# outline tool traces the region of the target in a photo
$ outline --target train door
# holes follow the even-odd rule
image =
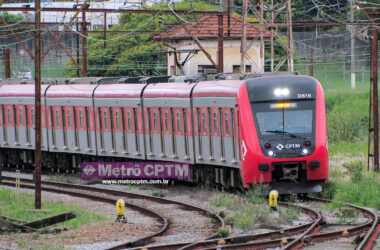
[[[185,158],[188,158],[188,153],[189,155],[188,148],[188,143],[185,128],[187,125],[185,121],[185,115],[184,110],[186,109],[179,108],[175,108],[175,117],[174,122],[175,120],[174,128],[175,126],[176,144],[175,144],[177,155],[181,161],[185,161]]]
[[[219,107],[211,107],[211,131],[212,139],[211,143],[213,155],[214,160],[219,162],[222,161],[223,157],[222,150],[221,151],[222,145],[220,129],[220,116]]]
[[[15,137],[14,118],[13,111],[14,113],[13,106],[14,105],[5,105],[6,109],[5,115],[6,119],[5,127],[6,129],[6,136],[8,143],[8,144],[11,148],[16,142]]]
[[[173,142],[174,138],[172,125],[172,112],[171,108],[167,107],[163,107],[162,110],[163,115],[162,116],[164,131],[163,130],[164,138],[164,144],[163,142],[164,148],[164,153],[166,157],[171,157],[171,158],[175,156],[175,150],[173,147]]]
[[[1,145],[3,146],[8,145],[7,131],[6,127],[5,116],[5,105],[0,105],[0,110],[1,114],[0,120],[1,118],[1,129],[2,141]]]

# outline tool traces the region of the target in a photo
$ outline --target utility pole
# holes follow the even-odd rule
[[[86,2],[85,2],[82,8],[82,58],[83,77],[87,77],[87,34],[86,29],[87,31],[86,20],[86,7],[87,9]]]
[[[3,48],[4,65],[4,76],[5,78],[9,78],[11,77],[10,68],[10,49],[8,48]]]
[[[354,5],[353,1],[350,1],[351,6],[350,19],[352,29],[351,32],[351,88],[354,89],[356,84],[354,83],[356,82],[355,75],[355,37],[353,27],[352,25],[354,21]]]
[[[246,52],[247,32],[247,16],[248,0],[243,0],[243,5],[242,14],[243,18],[242,23],[242,29],[241,48],[241,58],[240,71],[241,73],[245,73],[245,57],[247,50]]]
[[[262,66],[262,72],[266,71],[265,70],[265,66],[264,49],[264,40],[263,36],[264,22],[264,5],[263,0],[261,0],[259,1],[260,7],[260,58],[261,58],[263,63]]]
[[[227,9],[228,13],[227,14],[227,23],[228,25],[227,36],[230,36],[230,32],[231,18],[231,0],[228,0],[227,3],[227,7],[228,5]]]
[[[288,36],[288,71],[294,72],[293,55],[293,50],[294,52],[293,45],[293,41],[292,22],[292,17],[291,4],[291,0],[287,0],[287,20],[288,28],[287,32]]]
[[[310,59],[309,57],[310,60],[309,71],[309,75],[313,77],[313,49],[311,46],[309,50],[310,56],[309,55]]]
[[[271,0],[271,21],[270,32],[271,30],[270,43],[271,45],[270,50],[271,62],[270,71],[273,72],[274,70],[274,29],[273,25],[274,23],[274,2],[275,1]]]
[[[79,32],[78,21],[78,17],[76,20],[76,61],[78,66],[80,63],[80,58],[79,60],[80,55],[79,48]],[[76,73],[77,77],[80,77],[80,71],[78,67],[77,68]]]
[[[379,126],[378,93],[378,72],[377,74],[378,66],[378,29],[374,24],[371,30],[371,74],[372,96],[373,106],[372,104],[373,114],[373,122],[374,144],[374,170],[378,172],[380,171],[379,164]],[[373,19],[377,18],[377,13],[374,11],[371,15]]]
[[[106,47],[106,39],[107,23],[107,14],[108,13],[104,12],[104,22],[103,37],[104,42],[103,44],[104,50]]]
[[[220,15],[218,15],[218,73],[223,73],[224,71],[224,63],[223,59],[224,55],[224,43],[223,21],[224,15],[222,14]]]
[[[41,0],[35,0],[35,62],[35,209],[37,210],[41,209]]]

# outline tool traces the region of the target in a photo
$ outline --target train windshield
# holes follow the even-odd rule
[[[296,137],[295,134],[311,134],[313,131],[313,127],[314,101],[304,101],[302,102],[295,102],[273,103],[253,103],[251,104],[255,114],[256,124],[258,125],[261,135],[275,135],[273,134],[287,135],[291,137]]]

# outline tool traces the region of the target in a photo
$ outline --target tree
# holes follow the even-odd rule
[[[103,36],[100,34],[91,35],[88,40],[88,76],[127,76],[150,75],[165,75],[167,71],[166,66],[166,52],[165,45],[157,43],[154,39],[152,35],[138,33],[138,31],[164,31],[173,25],[178,24],[177,19],[172,15],[164,15],[138,14],[128,13],[120,16],[118,25],[112,27],[110,30],[115,31],[136,31],[126,34],[107,34],[107,48],[103,47]],[[199,10],[216,9],[216,6],[204,3],[200,1],[195,2],[189,1],[184,1],[176,4],[175,10]],[[76,76],[76,69],[74,63],[70,62],[67,65],[67,70],[71,76]],[[151,7],[156,10],[168,9],[167,4],[161,4]],[[181,16],[186,20],[190,20],[196,17],[196,15],[190,14]],[[158,22],[162,18],[162,23]]]

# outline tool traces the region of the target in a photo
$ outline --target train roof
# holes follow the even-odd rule
[[[193,97],[206,97],[210,96],[221,97],[232,97],[237,96],[237,95],[239,88],[244,81],[240,80],[220,80],[218,81],[209,81],[199,82],[196,86],[193,91]]]
[[[91,98],[94,90],[96,87],[96,85],[83,84],[79,85],[51,85],[47,92],[46,98],[62,98],[66,97],[83,98]]]
[[[0,88],[0,96],[5,97],[15,96],[24,97],[34,97],[35,95],[35,87],[34,85],[16,84],[11,84],[7,85],[2,85]],[[45,92],[49,85],[41,85],[41,96],[45,96]]]
[[[94,97],[97,98],[139,98],[141,95],[142,89],[144,88],[145,84],[109,84],[107,85],[99,85],[97,89],[95,91]]]
[[[157,84],[149,84],[144,91],[144,97],[170,97],[185,98],[189,98],[191,94],[191,91],[196,84],[194,83],[159,83]]]

